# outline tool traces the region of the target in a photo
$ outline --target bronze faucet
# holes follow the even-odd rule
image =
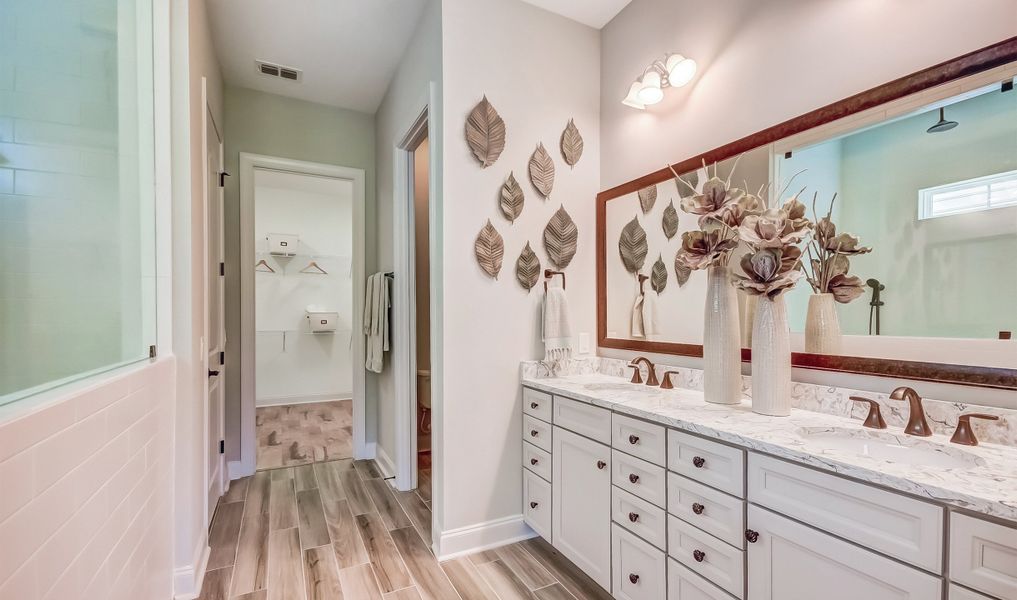
[[[926,419],[922,403],[922,399],[914,389],[905,386],[901,386],[892,391],[889,397],[894,400],[907,400],[909,403],[909,418],[904,430],[904,434],[927,437],[932,435],[932,431]]]
[[[639,363],[645,363],[648,370],[646,385],[651,386],[658,386],[659,384],[655,371],[655,366],[650,360],[645,357],[639,356],[632,360],[628,365],[635,368],[635,373],[631,382],[634,383],[640,383],[641,379],[639,377]]]
[[[668,370],[663,373],[661,382],[660,387],[662,389],[673,389],[674,386],[671,380],[671,376],[679,374],[679,371],[673,370]]]
[[[999,416],[984,414],[974,413],[962,414],[958,419],[958,424],[950,442],[965,445],[974,446],[978,445],[978,441],[970,425],[970,418],[977,418],[991,420],[998,420]]]
[[[850,400],[858,402],[865,402],[869,404],[869,410],[866,418],[863,423],[864,427],[879,429],[886,429],[887,426],[881,414],[880,405],[874,400],[859,396],[850,396]]]

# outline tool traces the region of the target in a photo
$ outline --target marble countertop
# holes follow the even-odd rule
[[[523,386],[570,398],[679,429],[699,434],[821,469],[987,515],[1017,522],[1017,448],[992,444],[971,447],[952,444],[943,434],[921,439],[905,435],[898,429],[875,430],[863,428],[859,420],[836,415],[794,409],[789,417],[771,417],[752,413],[748,399],[739,405],[720,405],[706,403],[702,392],[686,389],[666,390],[628,383],[627,379],[597,373],[554,377],[522,377]],[[959,467],[927,466],[898,462],[834,447],[823,439],[833,428],[840,437],[876,436],[893,443],[915,446],[925,453],[944,454],[964,465]]]

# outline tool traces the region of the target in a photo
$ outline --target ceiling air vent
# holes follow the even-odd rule
[[[286,79],[292,81],[300,81],[302,74],[301,70],[259,60],[256,64],[257,71],[264,75]]]

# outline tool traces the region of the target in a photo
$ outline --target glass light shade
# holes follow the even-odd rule
[[[645,108],[645,104],[638,99],[638,93],[641,87],[641,83],[639,81],[635,81],[631,86],[626,97],[621,101],[624,105],[641,110]]]
[[[669,75],[668,79],[671,86],[678,87],[684,86],[692,80],[695,75],[697,69],[697,65],[695,61],[678,54],[671,54],[667,60],[666,65]]]
[[[660,102],[663,98],[663,92],[661,88],[661,79],[659,74],[654,71],[648,71],[643,77],[641,81],[641,85],[637,94],[637,99],[644,104],[654,104]]]

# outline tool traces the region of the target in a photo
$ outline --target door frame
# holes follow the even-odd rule
[[[352,354],[353,404],[353,449],[355,458],[373,458],[366,437],[366,399],[365,340],[362,332],[365,277],[365,217],[366,175],[364,169],[241,152],[239,156],[241,291],[240,295],[241,327],[241,384],[240,439],[241,459],[230,466],[230,477],[235,478],[250,475],[256,471],[256,447],[255,312],[255,274],[254,220],[255,196],[254,181],[256,169],[262,169],[347,180],[353,183],[353,219],[352,304],[353,308],[352,323],[353,350]]]
[[[439,394],[440,352],[440,330],[436,316],[440,314],[441,305],[436,296],[436,279],[440,278],[440,266],[435,266],[440,237],[438,203],[438,162],[435,158],[441,151],[437,139],[437,120],[433,109],[438,105],[436,87],[431,82],[426,93],[393,142],[393,252],[395,273],[393,311],[394,328],[397,332],[393,340],[393,357],[395,392],[395,487],[402,491],[414,490],[418,483],[417,460],[417,385],[416,335],[415,214],[413,187],[414,151],[423,139],[429,139],[428,215],[430,278],[429,282],[431,338],[432,465],[441,457],[437,447],[441,429],[435,422],[440,413],[437,406],[440,402]],[[432,487],[437,479],[432,476]]]

